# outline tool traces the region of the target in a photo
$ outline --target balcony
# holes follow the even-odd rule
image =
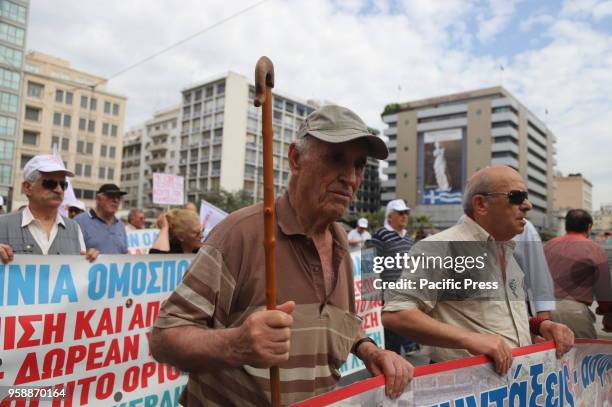
[[[491,151],[494,152],[502,152],[509,151],[513,152],[518,155],[519,153],[519,149],[518,145],[512,142],[508,141],[507,142],[493,143],[491,146]]]
[[[519,168],[519,164],[517,159],[513,157],[507,156],[505,157],[496,157],[491,159],[491,165],[505,165],[510,166],[515,168]]]
[[[167,162],[167,158],[164,156],[158,156],[154,158],[153,158],[150,160],[149,160],[148,164],[152,166],[159,164],[166,164]]]
[[[492,137],[505,137],[509,136],[512,137],[518,141],[519,137],[518,132],[515,128],[508,126],[506,127],[499,127],[493,128],[491,129],[491,133]]]
[[[162,142],[156,142],[152,143],[149,147],[149,151],[151,152],[160,151],[164,151],[168,149],[169,147],[169,143],[166,141]]]

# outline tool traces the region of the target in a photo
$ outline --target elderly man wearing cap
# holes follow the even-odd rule
[[[28,205],[21,211],[0,216],[0,259],[5,263],[12,261],[15,253],[22,254],[52,254],[73,255],[83,254],[92,262],[98,255],[97,249],[86,250],[82,234],[78,224],[72,220],[61,216],[58,209],[63,200],[64,191],[67,185],[66,176],[74,176],[71,172],[66,169],[60,156],[55,155],[38,155],[29,160],[24,167],[24,180],[21,187],[28,200]]]
[[[410,209],[403,199],[396,199],[390,201],[387,205],[386,209],[384,226],[377,230],[373,236],[371,242],[372,246],[376,248],[377,256],[395,257],[397,254],[408,253],[413,246],[414,242],[407,232],[406,227],[409,219]],[[391,350],[399,354],[411,353],[419,348],[416,343],[390,330],[385,329],[385,345],[386,349]],[[384,281],[396,281],[401,275],[402,269],[398,268],[386,268],[383,272],[381,276]]]
[[[358,249],[362,248],[365,242],[371,239],[371,234],[367,231],[368,225],[368,220],[364,218],[360,218],[357,222],[357,227],[349,232],[348,237],[349,244],[352,249]]]
[[[298,139],[289,146],[288,157],[292,174],[286,194],[276,200],[276,214],[277,310],[265,311],[263,211],[261,204],[241,209],[231,214],[214,228],[193,262],[182,283],[163,305],[151,337],[151,351],[157,360],[174,365],[191,374],[181,402],[190,406],[214,405],[261,406],[270,404],[269,366],[280,366],[281,404],[287,405],[333,389],[340,376],[339,368],[352,350],[373,374],[385,374],[387,395],[395,398],[403,391],[412,375],[412,366],[396,354],[381,349],[361,331],[361,322],[355,313],[353,274],[346,233],[335,221],[343,215],[358,189],[363,177],[367,155],[383,160],[388,153],[384,143],[368,131],[367,127],[357,115],[348,109],[332,105],[319,108],[307,117],[298,131]]]
[[[96,208],[75,217],[75,221],[79,223],[83,232],[87,248],[96,248],[100,253],[107,254],[126,254],[128,249],[127,244],[127,236],[124,224],[114,216],[118,210],[122,196],[127,193],[122,191],[114,184],[103,184],[96,193]]]

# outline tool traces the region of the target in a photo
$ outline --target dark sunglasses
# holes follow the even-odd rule
[[[524,201],[528,199],[528,192],[519,190],[512,190],[509,192],[490,192],[482,193],[479,195],[487,196],[491,196],[500,195],[507,196],[509,203],[516,205],[521,205]]]
[[[44,188],[51,190],[55,190],[57,188],[58,184],[64,192],[68,186],[68,182],[64,180],[65,181],[59,181],[51,179],[43,179],[41,183]]]
[[[393,211],[399,214],[400,215],[409,215],[410,211],[409,210],[406,210],[402,211]]]

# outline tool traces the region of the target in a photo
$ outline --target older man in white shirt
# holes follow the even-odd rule
[[[86,251],[83,236],[77,223],[60,215],[58,210],[63,200],[64,192],[67,186],[66,176],[75,175],[66,169],[59,155],[39,155],[32,158],[24,167],[24,180],[21,187],[28,200],[28,205],[20,212],[0,216],[0,259],[4,264],[12,261],[15,253],[26,254],[60,254],[64,255],[77,254],[84,254],[88,260],[94,261],[98,254],[97,250]]]

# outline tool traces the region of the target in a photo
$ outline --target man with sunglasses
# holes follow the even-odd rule
[[[87,250],[84,241],[79,225],[74,221],[59,214],[59,207],[63,201],[64,191],[67,186],[66,176],[75,175],[66,169],[62,160],[58,155],[38,155],[29,160],[24,167],[24,180],[22,184],[22,191],[27,196],[29,204],[21,211],[0,216],[0,259],[6,264],[14,259],[14,254],[52,254],[73,255],[84,254],[88,260],[93,261],[99,253],[96,249]]]
[[[491,166],[476,172],[465,186],[463,207],[466,217],[456,225],[442,232],[423,240],[413,247],[412,251],[415,256],[440,252],[457,260],[478,255],[486,259],[485,266],[470,273],[484,281],[497,283],[498,290],[456,288],[440,290],[437,286],[416,290],[386,290],[383,312],[383,323],[386,327],[426,345],[431,345],[431,358],[435,363],[481,354],[491,357],[499,374],[505,374],[512,365],[512,348],[529,345],[534,340],[554,340],[559,357],[573,346],[574,336],[567,326],[542,318],[529,318],[524,298],[523,273],[512,255],[514,247],[513,237],[523,231],[526,214],[532,207],[527,195],[525,182],[515,170],[506,166]],[[418,267],[413,270],[405,270],[401,278],[448,276],[461,278],[462,274],[457,274],[456,267],[440,266],[432,268]]]
[[[88,248],[96,248],[100,253],[107,254],[127,254],[128,249],[127,242],[127,236],[125,226],[115,215],[119,208],[122,198],[127,192],[121,191],[117,185],[113,184],[103,184],[96,193],[96,208],[75,217],[74,220],[78,222],[83,232],[85,243]]]

